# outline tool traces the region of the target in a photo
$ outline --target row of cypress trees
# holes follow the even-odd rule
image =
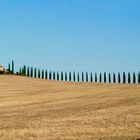
[[[134,84],[139,83],[140,85],[140,71],[137,76],[135,72],[134,72],[132,76],[130,72],[129,71],[127,75],[124,71],[121,76],[121,73],[118,73],[117,76],[114,72],[113,75],[110,72],[107,76],[107,74],[105,71],[102,75],[102,73],[98,74],[96,73],[95,72],[94,77],[92,72],[89,74],[87,71],[86,73],[82,72],[81,75],[78,71],[78,73],[74,72],[62,72],[64,71],[59,72],[49,71],[49,72],[46,70],[42,70],[35,68],[31,67],[27,67],[24,65],[21,69],[20,67],[19,74],[21,75],[31,77],[44,79],[53,80],[69,81],[80,82],[90,82],[109,83],[130,83],[128,84],[132,83]]]
[[[14,62],[13,59],[11,65],[9,62],[8,67],[7,71],[8,70],[11,74],[14,74],[14,69],[15,65],[14,67]]]

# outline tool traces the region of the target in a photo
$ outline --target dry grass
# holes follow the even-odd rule
[[[68,140],[135,140],[140,137],[140,85],[128,85],[106,84],[75,83],[68,83],[35,79],[28,78],[24,77],[12,76],[0,76],[0,140]]]

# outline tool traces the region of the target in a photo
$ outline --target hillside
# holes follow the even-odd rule
[[[54,81],[50,81],[17,76],[0,76],[0,139],[5,140],[62,140],[66,139],[73,140],[135,140],[140,138],[140,85],[107,84],[83,83],[70,83]]]

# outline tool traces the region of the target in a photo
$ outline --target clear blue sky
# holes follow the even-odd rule
[[[13,59],[18,67],[24,64],[41,68],[46,68],[56,70],[95,71],[99,72],[106,71],[114,72],[121,71],[140,71],[140,0],[0,0],[0,64],[7,66],[7,63]]]

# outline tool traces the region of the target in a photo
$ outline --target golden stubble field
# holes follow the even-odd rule
[[[140,138],[140,85],[107,84],[83,83],[71,83],[51,81],[30,78],[17,76],[0,76],[0,140],[135,140]]]

